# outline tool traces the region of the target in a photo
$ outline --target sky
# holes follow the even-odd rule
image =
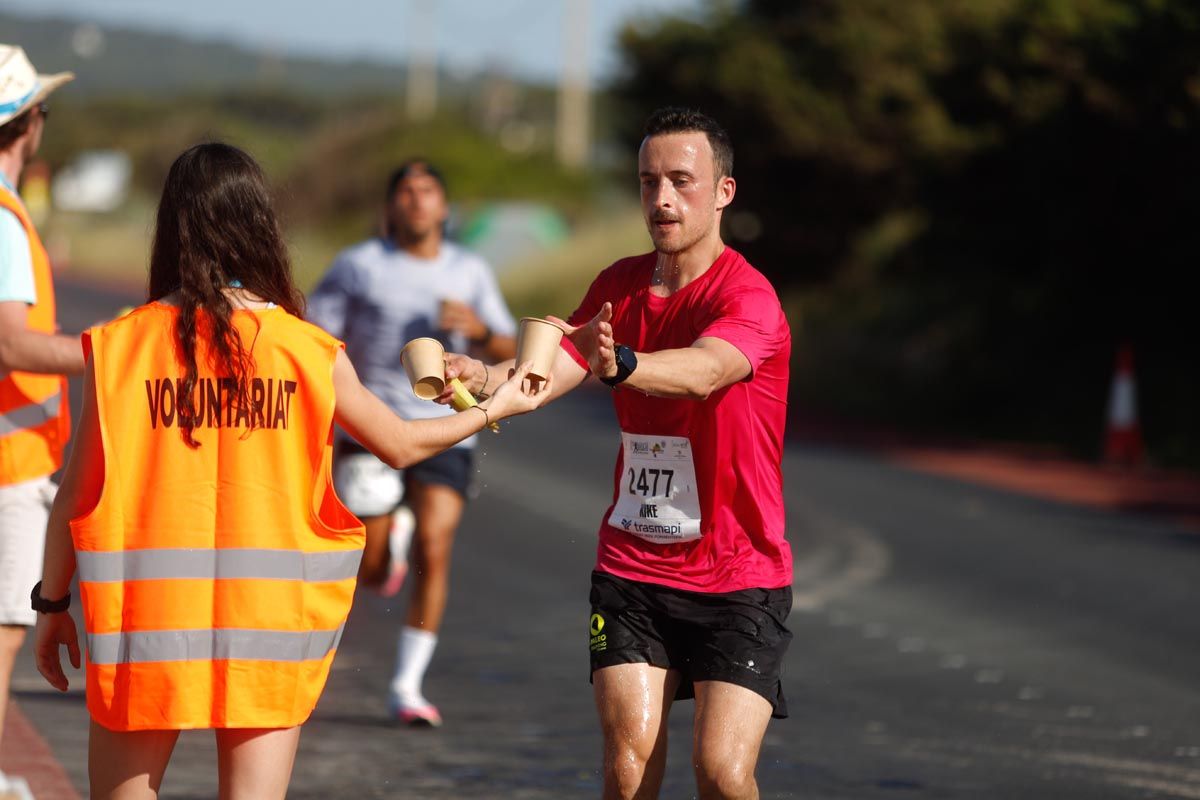
[[[346,58],[361,57],[393,61],[404,61],[413,45],[422,7],[426,7],[441,66],[466,72],[501,69],[518,76],[550,81],[558,76],[563,65],[564,11],[570,5],[584,5],[590,10],[587,60],[592,82],[604,82],[617,72],[616,35],[624,20],[663,13],[696,14],[706,0],[201,0],[0,0],[0,10],[34,16],[63,16],[112,25],[166,31],[197,37],[229,40],[255,48],[268,48],[288,53]]]

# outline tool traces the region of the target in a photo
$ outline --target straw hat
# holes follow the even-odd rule
[[[38,74],[20,46],[0,44],[0,125],[4,124],[45,99],[53,91],[75,77],[71,72],[52,74]]]

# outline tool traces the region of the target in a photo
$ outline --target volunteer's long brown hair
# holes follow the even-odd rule
[[[230,402],[244,408],[249,402],[248,381],[253,371],[252,342],[245,344],[231,323],[233,308],[223,289],[237,281],[247,291],[303,318],[305,300],[293,283],[290,260],[262,170],[246,152],[224,143],[205,143],[186,150],[171,166],[159,205],[149,271],[148,299],[154,301],[177,292],[180,311],[176,327],[176,344],[186,372],[177,399],[181,420],[195,418],[193,394],[197,382],[196,343],[198,335],[208,338],[214,375],[233,378],[238,388]],[[179,425],[184,438],[190,447],[199,447],[190,425]]]

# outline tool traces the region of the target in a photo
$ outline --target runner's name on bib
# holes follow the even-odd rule
[[[619,478],[618,497],[609,519],[610,525],[655,543],[673,543],[701,538],[701,513],[691,444],[687,437],[637,435],[623,432],[624,470]]]

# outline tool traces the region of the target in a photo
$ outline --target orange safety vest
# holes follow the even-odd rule
[[[233,410],[226,400],[230,379],[212,374],[205,341],[197,342],[198,378],[194,435],[201,447],[190,449],[181,436],[178,396],[184,369],[174,350],[177,308],[153,302],[84,335],[84,346],[92,358],[103,449],[103,486],[95,507],[70,522],[78,566],[87,650],[87,706],[95,721],[111,730],[290,727],[306,721],[323,689],[351,604],[365,536],[362,524],[337,498],[331,481],[331,449],[335,401],[331,370],[341,342],[281,309],[234,312],[234,324],[255,360],[249,409]]]
[[[14,372],[0,380],[0,485],[9,485],[53,474],[61,465],[63,448],[71,433],[66,376]],[[29,241],[35,282],[36,302],[28,308],[27,327],[35,332],[52,333],[56,331],[56,306],[49,257],[21,201],[4,187],[0,187],[0,207],[13,213],[24,227]]]

